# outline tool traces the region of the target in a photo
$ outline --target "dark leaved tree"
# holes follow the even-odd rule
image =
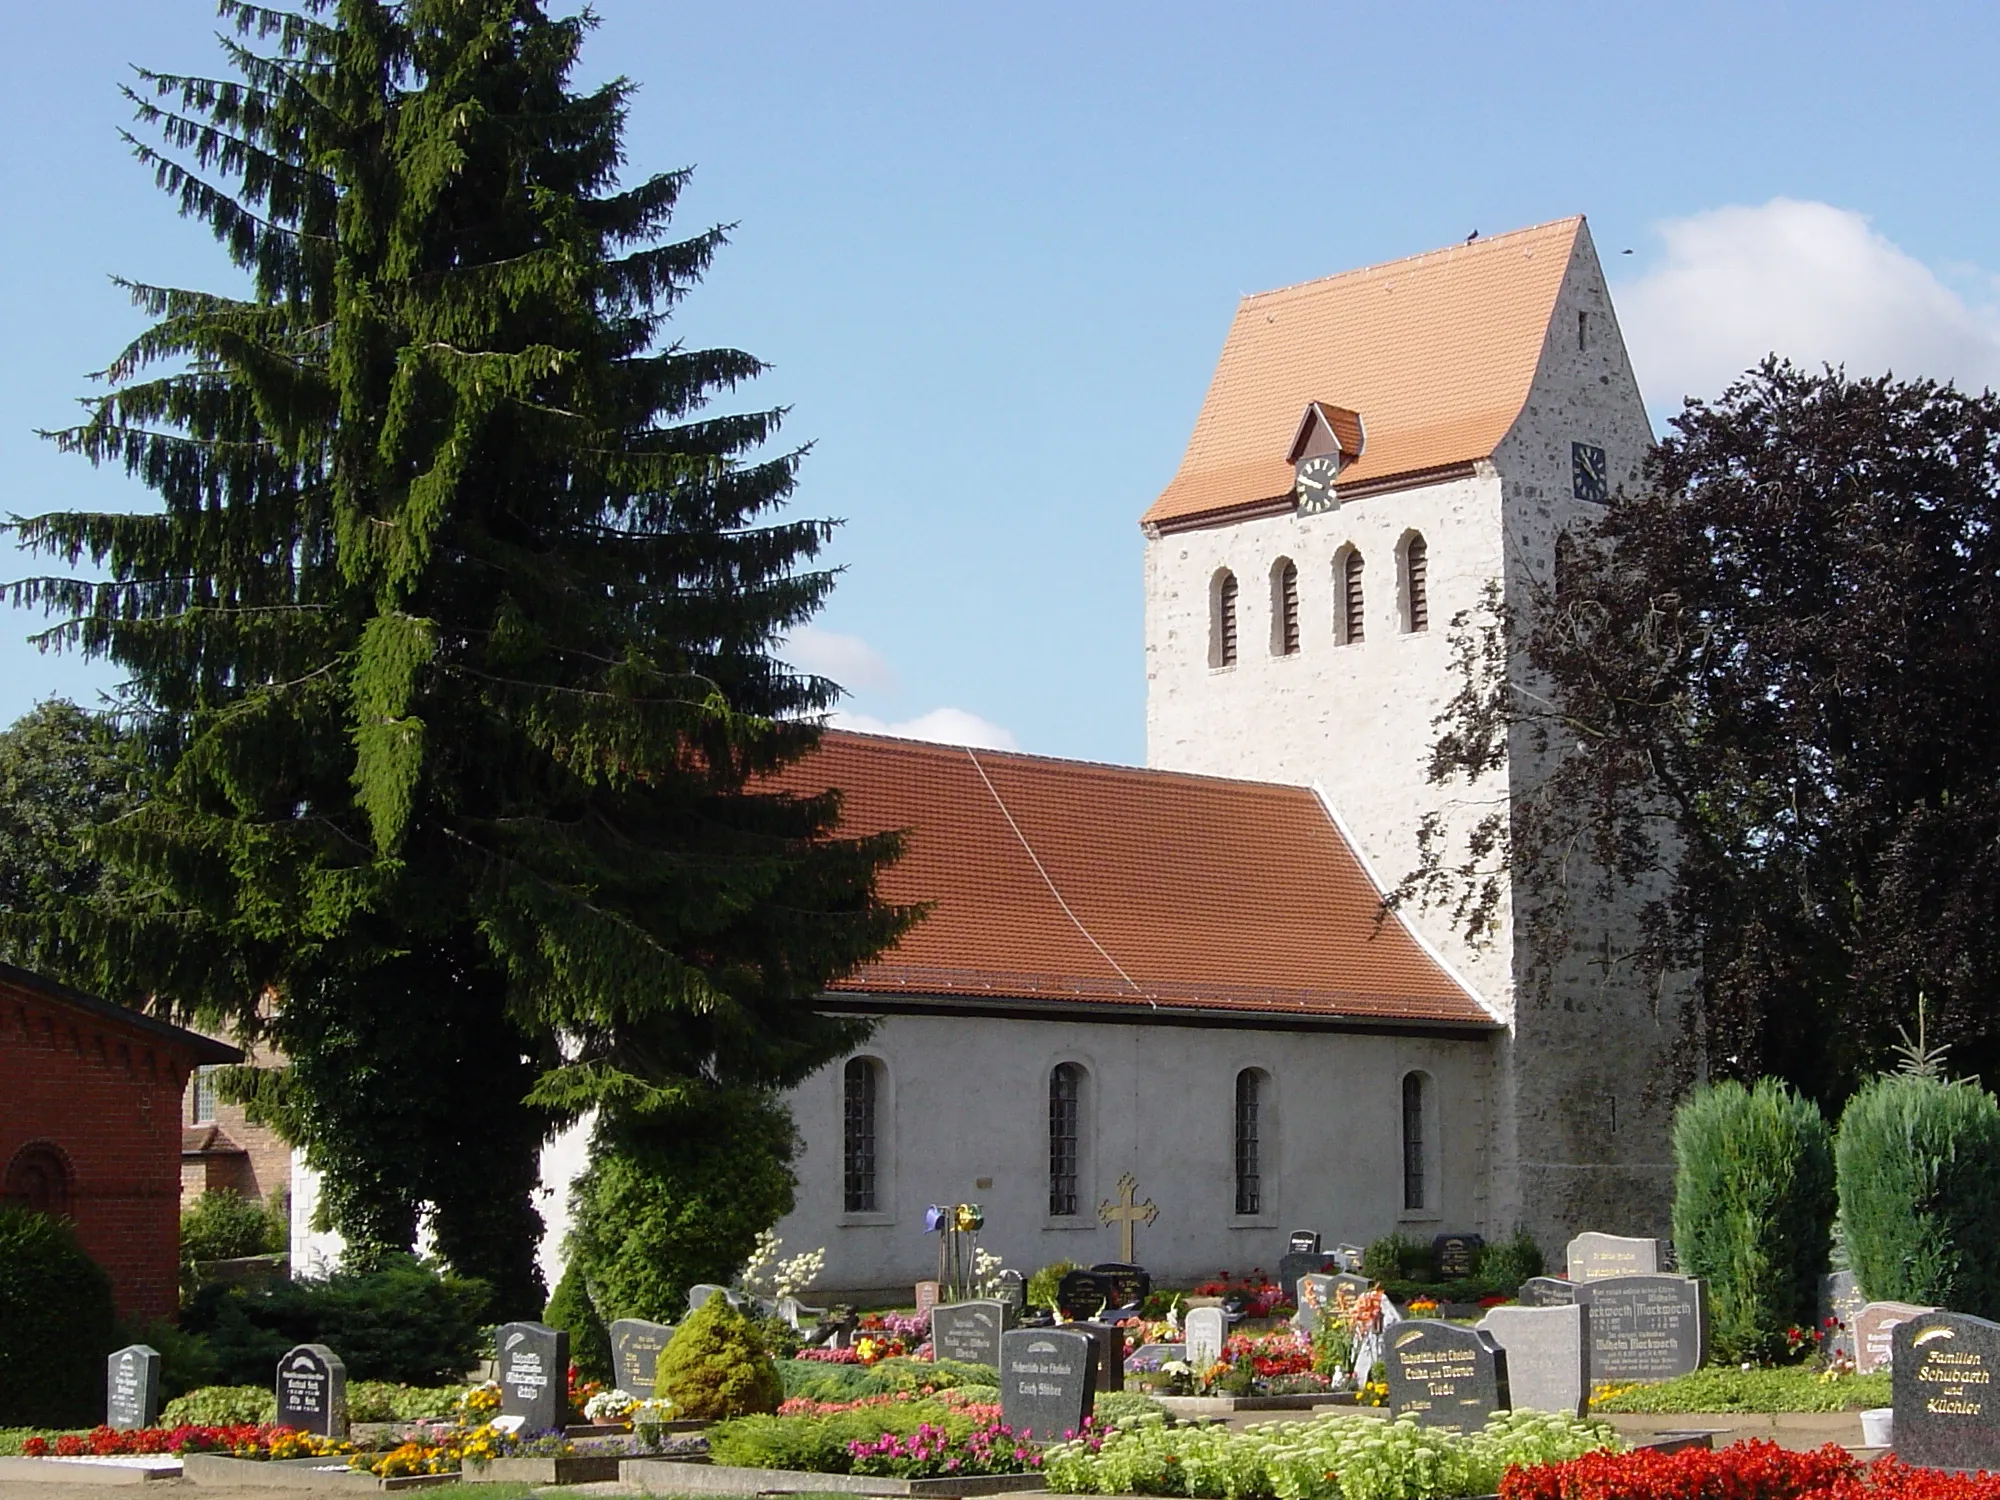
[[[1469,854],[1448,853],[1438,824],[1400,898],[1450,902],[1470,925],[1490,910],[1501,880],[1512,879],[1544,955],[1559,954],[1577,850],[1590,850],[1600,883],[1648,891],[1634,962],[1701,966],[1701,1004],[1689,1008],[1693,1049],[1719,1075],[1783,1077],[1833,1110],[1862,1076],[1881,1070],[1924,996],[1930,1039],[1948,1044],[1956,1071],[1991,1074],[2000,1060],[2000,572],[2000,398],[1931,383],[1808,373],[1772,360],[1711,403],[1690,401],[1650,460],[1641,490],[1615,496],[1591,533],[1568,536],[1532,597],[1455,622],[1463,688],[1442,718],[1432,779],[1476,779],[1497,767],[1503,746],[1543,758],[1547,774],[1486,823]]]
[[[807,751],[837,688],[776,661],[773,644],[821,604],[832,575],[812,567],[828,525],[780,517],[798,455],[767,452],[779,414],[711,405],[761,369],[749,355],[667,342],[666,317],[722,244],[721,231],[665,239],[683,174],[619,185],[628,84],[569,87],[588,18],[551,18],[537,0],[325,0],[293,15],[226,0],[228,78],[144,75],[133,102],[162,145],[134,145],[184,212],[209,225],[246,281],[241,295],[132,286],[154,323],[107,370],[108,389],[60,445],[140,478],[162,502],[152,514],[53,514],[17,523],[23,542],[106,581],[44,576],[16,585],[14,599],[57,617],[46,639],[123,665],[148,764],[150,799],[96,841],[125,884],[119,902],[67,906],[48,937],[105,990],[261,1023],[291,1062],[258,1096],[325,1176],[330,1212],[363,1260],[407,1246],[423,1211],[454,1266],[496,1286],[502,1314],[537,1312],[535,1150],[552,1125],[593,1105],[671,1126],[677,1109],[715,1089],[793,1084],[850,1042],[856,1026],[812,1010],[825,983],[894,940],[908,914],[877,902],[874,875],[895,841],[837,839],[835,798],[771,795],[757,780]]]

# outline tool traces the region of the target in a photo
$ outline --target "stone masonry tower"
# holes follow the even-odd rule
[[[1430,786],[1425,775],[1437,717],[1457,685],[1448,639],[1454,615],[1479,609],[1490,581],[1521,605],[1530,579],[1551,577],[1556,534],[1596,514],[1608,492],[1633,482],[1652,436],[1585,221],[1577,217],[1246,298],[1239,307],[1179,471],[1145,516],[1149,765],[1314,786],[1387,886],[1415,867],[1419,819],[1437,809],[1459,839],[1482,814],[1527,790],[1535,771],[1522,757],[1474,786]],[[1407,920],[1503,1023],[1486,1098],[1459,1102],[1487,1122],[1485,1233],[1525,1226],[1549,1249],[1580,1229],[1664,1234],[1671,1183],[1665,1057],[1678,1035],[1677,996],[1627,979],[1619,942],[1634,908],[1574,912],[1570,960],[1543,986],[1514,924],[1513,891],[1483,942],[1467,942],[1444,911],[1411,909]]]

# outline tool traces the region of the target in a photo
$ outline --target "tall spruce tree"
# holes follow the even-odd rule
[[[117,901],[68,905],[41,935],[106,990],[265,1027],[292,1062],[260,1095],[324,1175],[333,1221],[362,1252],[407,1246],[423,1211],[455,1266],[494,1282],[507,1312],[541,1305],[533,1262],[535,1151],[553,1125],[591,1106],[664,1122],[714,1090],[789,1086],[852,1042],[856,1026],[811,1008],[825,983],[892,942],[911,914],[878,902],[874,876],[896,841],[836,837],[837,798],[778,795],[760,780],[808,750],[837,688],[774,659],[774,643],[822,603],[833,577],[815,566],[829,523],[777,516],[796,479],[797,452],[769,453],[780,413],[711,407],[762,368],[749,354],[667,343],[666,318],[723,243],[722,231],[666,237],[684,172],[619,185],[628,84],[569,88],[589,17],[551,18],[538,0],[322,0],[294,14],[223,0],[229,78],[142,74],[132,102],[162,145],[132,144],[183,212],[208,224],[248,284],[240,296],[130,284],[154,324],[113,361],[82,425],[54,435],[63,448],[137,476],[163,503],[151,514],[54,514],[15,523],[24,543],[101,578],[39,577],[14,585],[13,599],[56,618],[43,639],[122,664],[149,768],[149,798],[95,840],[121,877]]]

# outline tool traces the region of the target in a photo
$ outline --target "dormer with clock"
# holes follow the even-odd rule
[[[1358,412],[1319,401],[1308,402],[1287,456],[1294,469],[1296,513],[1303,516],[1333,512],[1339,505],[1335,482],[1343,469],[1361,455],[1365,440],[1365,427]]]

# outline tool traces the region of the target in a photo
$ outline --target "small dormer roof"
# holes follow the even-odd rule
[[[1331,454],[1341,457],[1343,467],[1361,456],[1366,440],[1365,426],[1359,413],[1334,404],[1315,400],[1307,404],[1287,455],[1287,462],[1294,465],[1305,459]]]

